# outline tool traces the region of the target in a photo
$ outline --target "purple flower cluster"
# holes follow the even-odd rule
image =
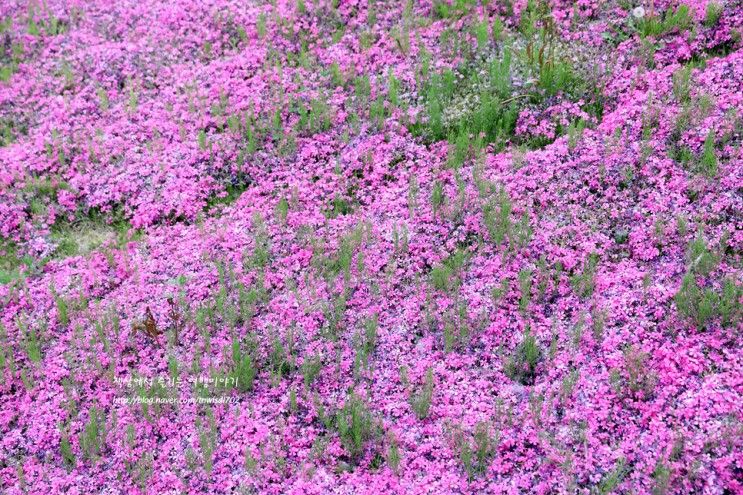
[[[0,493],[31,493],[265,493],[722,494],[743,492],[743,149],[743,7],[736,1],[624,1],[326,0],[8,1],[0,9]]]

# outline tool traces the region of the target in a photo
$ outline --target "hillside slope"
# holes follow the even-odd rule
[[[488,1],[277,0],[270,2],[224,0],[8,1],[0,4],[0,431],[0,492],[20,493],[577,493],[730,494],[743,492],[743,360],[741,328],[743,221],[743,7],[740,2]]]

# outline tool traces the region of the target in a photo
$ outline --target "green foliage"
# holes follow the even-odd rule
[[[338,216],[351,214],[353,212],[353,208],[349,201],[344,198],[337,193],[336,194],[331,202],[331,209],[326,211],[326,216],[329,218],[337,218]]]
[[[447,353],[451,352],[454,348],[457,343],[457,339],[456,328],[454,322],[450,321],[446,321],[444,325],[443,333],[444,341],[444,348]]]
[[[319,133],[327,131],[330,127],[332,123],[329,105],[322,99],[314,99],[310,101],[309,107],[302,103],[297,103],[295,111],[300,116],[297,124],[299,132],[305,132],[309,135],[313,135]]]
[[[370,121],[376,125],[376,128],[381,129],[384,127],[384,122],[388,115],[388,111],[385,107],[385,102],[383,94],[379,93],[374,101],[370,104],[369,117]]]
[[[343,320],[345,316],[345,312],[347,307],[347,303],[345,295],[341,294],[332,298],[332,300],[326,304],[324,311],[324,315],[328,325],[327,329],[329,338],[334,341],[337,340],[343,327]]]
[[[95,406],[89,410],[89,416],[88,421],[85,425],[79,441],[82,450],[84,455],[88,460],[93,461],[98,457],[101,452],[105,438],[105,423],[101,411]]]
[[[732,326],[741,320],[741,306],[739,301],[743,294],[743,289],[731,279],[725,279],[722,284],[722,290],[719,294],[711,288],[700,288],[693,272],[688,272],[683,279],[681,287],[674,299],[679,312],[684,318],[691,319],[698,329],[703,329],[714,319],[719,317],[723,326]]]
[[[255,240],[255,244],[252,255],[250,259],[250,266],[257,268],[265,268],[269,263],[271,257],[268,236],[258,235]]]
[[[353,234],[342,237],[340,243],[336,256],[330,256],[325,259],[323,268],[327,277],[331,279],[335,277],[339,274],[343,275],[344,280],[350,280],[352,263],[357,247],[361,243],[356,239]]]
[[[369,364],[369,359],[375,350],[377,342],[378,322],[378,315],[375,315],[365,320],[363,332],[356,336],[355,349],[356,354],[355,361],[355,369],[357,374],[363,369],[368,368]]]
[[[241,126],[240,117],[237,115],[231,115],[227,117],[227,127],[231,132],[235,134],[239,134],[241,130]]]
[[[719,258],[716,253],[710,250],[700,233],[694,240],[690,242],[687,251],[687,259],[689,263],[689,269],[694,273],[702,276],[706,276],[716,269],[719,262]]]
[[[134,480],[141,491],[145,491],[148,482],[151,478],[154,471],[154,455],[152,452],[148,452],[141,455],[134,465],[134,468],[132,474],[132,479]]]
[[[483,221],[488,231],[491,243],[492,242],[497,246],[503,245],[504,242],[510,238],[512,231],[512,223],[511,216],[513,208],[510,198],[505,190],[502,190],[483,206]]]
[[[202,49],[202,54],[204,61],[208,61],[212,58],[213,54],[213,44],[209,41],[205,41],[203,46]]]
[[[53,16],[49,16],[45,23],[45,30],[48,36],[54,36],[65,33],[67,29],[67,23]]]
[[[743,288],[739,285],[731,278],[726,278],[723,282],[721,295],[717,303],[717,310],[721,318],[722,325],[726,327],[733,327],[739,323],[743,316],[743,305],[740,304],[740,300],[743,296]]]
[[[491,437],[488,424],[484,422],[478,422],[476,425],[474,435],[474,450],[477,470],[481,472],[485,472],[489,463],[489,459],[494,455],[494,439]]]
[[[684,215],[679,215],[676,219],[676,224],[678,235],[682,237],[686,236],[688,232],[688,221]]]
[[[627,465],[626,460],[621,456],[617,461],[613,470],[607,473],[606,474],[598,485],[598,493],[602,495],[607,495],[615,492],[615,491],[624,479],[629,474],[630,469]]]
[[[179,369],[177,356],[173,354],[168,356],[168,371],[170,379],[174,382],[178,382],[179,373]]]
[[[208,425],[204,425],[201,418],[196,418],[196,426],[198,431],[199,441],[199,445],[202,455],[204,468],[207,473],[211,473],[213,466],[213,458],[216,447],[216,443],[218,438],[218,430],[214,415],[211,409],[207,409],[207,415]]]
[[[542,357],[542,352],[535,338],[528,330],[525,333],[522,341],[516,348],[513,354],[509,359],[505,366],[505,373],[510,378],[524,385],[533,385],[536,375],[536,367]]]
[[[661,460],[656,465],[652,475],[655,483],[653,488],[652,495],[665,495],[668,491],[670,487],[671,472],[671,468]]]
[[[510,284],[508,280],[504,278],[499,285],[494,286],[491,291],[491,295],[496,306],[503,298],[507,294],[510,287]]]
[[[289,375],[294,369],[293,361],[291,336],[290,334],[289,345],[285,346],[281,339],[276,337],[273,342],[272,348],[269,354],[269,365],[271,370],[271,374],[276,384],[278,382],[284,377]]]
[[[251,450],[250,446],[247,446],[245,450],[245,457],[244,464],[246,471],[252,475],[256,473],[258,466],[258,459],[255,458]]]
[[[524,268],[519,272],[518,277],[519,288],[521,293],[521,296],[519,302],[519,309],[522,314],[527,314],[528,308],[531,298],[532,279],[533,274],[530,269]]]
[[[139,97],[138,93],[133,85],[132,86],[130,81],[129,93],[128,108],[131,113],[136,112],[138,107],[139,101]]]
[[[693,18],[688,6],[684,4],[680,4],[674,11],[673,5],[670,6],[662,17],[659,15],[646,15],[637,21],[637,29],[642,37],[659,37],[676,30],[682,31],[689,30],[693,22]]]
[[[393,250],[396,255],[405,254],[409,251],[409,237],[408,230],[406,225],[402,225],[400,229],[395,224],[393,232]]]
[[[256,28],[258,36],[261,39],[265,37],[267,32],[267,18],[265,12],[261,12],[258,17],[256,25]]]
[[[466,129],[460,128],[458,133],[452,134],[450,140],[454,145],[450,147],[450,152],[449,163],[453,168],[458,169],[462,166],[470,154],[470,137]]]
[[[572,92],[579,88],[582,82],[574,71],[569,62],[558,60],[553,60],[542,64],[539,70],[539,75],[538,84],[548,98],[563,92]]]
[[[411,217],[412,217],[417,206],[418,200],[419,186],[415,175],[411,174],[409,179],[408,190],[408,203],[410,211]]]
[[[561,51],[558,45],[559,35],[548,3],[543,1],[528,1],[526,10],[522,13],[519,28],[526,40],[525,46],[520,53],[532,75],[537,81],[537,86],[540,91],[538,98],[551,97],[560,93],[564,93],[577,99],[588,96],[586,85],[574,70],[568,59],[557,57]]]
[[[14,142],[16,135],[20,132],[24,134],[28,130],[24,129],[17,129],[18,125],[12,117],[10,118],[0,118],[0,147],[5,146]],[[2,68],[0,68],[0,80],[2,80]]]
[[[401,83],[394,75],[394,73],[390,70],[388,78],[387,89],[387,99],[390,104],[392,108],[398,108],[401,104],[399,95],[400,91]]]
[[[398,473],[401,460],[401,455],[399,447],[397,442],[394,438],[390,442],[387,452],[386,459],[387,463],[394,473]]]
[[[416,416],[420,421],[428,417],[433,395],[434,383],[433,370],[428,368],[423,386],[419,391],[411,395],[410,402],[412,408]]]
[[[437,290],[441,291],[448,292],[450,285],[450,281],[453,274],[451,268],[442,264],[434,266],[431,272],[431,279],[433,287]]]
[[[323,364],[321,356],[314,356],[305,358],[301,367],[302,374],[305,387],[309,389],[319,375],[323,368]]]
[[[477,41],[478,49],[483,51],[487,46],[489,39],[489,30],[487,21],[483,21],[474,25],[472,29],[474,35]]]
[[[710,250],[700,233],[694,240],[690,242],[687,251],[687,258],[689,265],[688,272],[684,277],[679,291],[675,297],[676,306],[680,314],[684,317],[693,320],[698,329],[703,329],[710,321],[718,316],[722,318],[722,324],[727,326],[735,322],[737,318],[735,309],[736,299],[740,292],[735,283],[729,279],[724,280],[722,284],[722,292],[719,294],[709,287],[703,289],[698,286],[697,277],[707,277],[716,269],[720,260],[718,254]]]
[[[446,198],[442,182],[436,181],[433,186],[431,197],[431,203],[434,214],[438,212],[445,202]]]
[[[582,272],[574,274],[571,278],[571,282],[575,291],[580,297],[587,298],[592,296],[595,288],[595,276],[599,258],[598,254],[594,253],[589,256],[584,265]]]
[[[605,325],[606,323],[607,311],[604,309],[593,309],[591,315],[592,313],[592,332],[595,340],[599,342],[603,339]]]
[[[330,67],[330,76],[331,82],[333,87],[344,87],[346,83],[346,79],[337,62],[333,62],[333,63]]]
[[[10,42],[10,44],[5,44],[5,56],[0,56],[0,82],[7,82],[18,69],[19,64],[23,61],[24,47],[23,42],[11,42],[12,37],[11,39],[7,33],[5,37],[6,43]],[[2,22],[0,22],[0,33],[9,31],[12,25],[12,17],[8,17]],[[8,48],[10,49],[10,53],[8,53]]]
[[[718,172],[718,161],[715,149],[715,135],[714,130],[710,130],[707,135],[704,142],[703,150],[700,161],[700,168],[702,173],[706,176],[711,178],[717,176]]]
[[[468,257],[467,252],[459,248],[441,263],[434,266],[431,271],[431,282],[434,289],[446,292],[456,289],[459,285],[459,276],[467,261]]]
[[[582,136],[584,130],[586,126],[586,122],[582,119],[577,120],[579,121],[574,121],[569,124],[567,134],[568,132],[568,146],[571,151],[575,149]]]
[[[624,371],[626,376],[626,380],[625,384],[629,392],[635,395],[640,395],[645,399],[651,397],[654,392],[657,381],[657,376],[652,370],[649,361],[650,355],[630,345],[625,349],[623,354],[624,360]]]
[[[97,87],[97,94],[99,101],[99,105],[102,111],[107,111],[110,107],[108,95],[105,89],[101,87]]]
[[[478,0],[434,0],[433,4],[432,13],[435,19],[457,19],[465,16],[478,6]]]
[[[345,448],[353,462],[358,462],[363,455],[367,444],[378,437],[381,429],[368,407],[355,393],[351,392],[347,398],[343,407],[337,412],[335,421],[342,445]]]
[[[298,410],[297,397],[296,389],[294,387],[290,389],[289,400],[289,411],[291,415],[296,414],[297,410]]]
[[[486,68],[484,76],[479,68],[464,67],[456,72],[448,68],[430,75],[425,71],[421,89],[425,102],[426,118],[412,125],[411,130],[415,135],[422,135],[431,140],[436,141],[448,138],[456,147],[452,162],[457,166],[467,157],[466,152],[470,145],[469,136],[477,138],[471,142],[478,149],[490,143],[496,143],[497,148],[502,148],[507,140],[512,137],[519,109],[518,102],[519,98],[513,98],[511,83],[511,50],[505,50],[502,57],[493,59]],[[474,98],[477,103],[474,107],[462,103],[469,98]]]
[[[686,65],[678,70],[673,74],[673,93],[675,97],[680,103],[685,104],[690,102],[692,66],[690,65]]]
[[[15,68],[11,65],[7,65],[3,66],[0,66],[0,81],[5,82],[9,81],[15,71]]]
[[[33,363],[38,363],[42,361],[41,343],[39,338],[38,331],[35,327],[30,327],[19,317],[16,321],[22,336],[22,345],[29,359]]]
[[[10,372],[10,376],[12,376],[14,372],[14,362],[11,349],[7,342],[7,334],[4,326],[0,322],[0,380],[5,381],[6,379],[6,369]]]
[[[199,130],[197,138],[198,142],[198,146],[200,150],[204,151],[207,149],[208,145],[207,136],[205,130],[201,129],[202,130]]]
[[[580,374],[579,370],[575,369],[568,374],[563,378],[561,385],[561,396],[564,401],[569,401],[571,397],[576,384],[580,378]]]
[[[310,132],[314,134],[327,131],[330,127],[331,123],[330,108],[324,100],[320,99],[310,101],[310,119],[309,126]]]
[[[62,327],[66,327],[69,323],[69,318],[67,302],[65,299],[57,294],[52,286],[52,293],[54,298],[57,311],[57,317],[59,322]]]
[[[365,74],[365,75],[357,77],[354,82],[354,86],[355,96],[358,103],[364,105],[368,104],[368,101],[371,95],[371,85],[370,81],[369,76]]]
[[[288,216],[289,204],[288,200],[284,197],[282,197],[277,204],[276,209],[276,215],[280,223],[283,224],[285,223]]]
[[[255,359],[251,352],[242,352],[239,340],[235,336],[232,343],[232,358],[233,364],[229,377],[234,380],[234,386],[241,392],[247,392],[253,389],[255,380],[258,370],[256,366]]]
[[[67,435],[63,435],[60,444],[60,453],[62,457],[63,463],[68,470],[73,469],[76,465],[76,458],[72,448],[71,444]]]
[[[459,459],[470,481],[474,480],[476,477],[485,475],[490,464],[496,452],[496,446],[497,438],[491,435],[490,430],[490,426],[485,422],[478,422],[473,433],[469,434],[465,432],[459,427],[455,427],[452,433],[452,437],[455,449],[458,453]]]
[[[138,386],[135,392],[137,396],[144,397],[151,401],[151,404],[144,402],[141,404],[144,416],[148,420],[152,419],[150,413],[150,404],[156,416],[159,416],[165,406],[163,404],[164,399],[168,398],[169,391],[165,386],[165,382],[157,379],[155,379],[147,386],[144,385]]]
[[[714,27],[719,21],[724,9],[723,5],[715,1],[707,3],[705,14],[704,23],[705,27],[710,28]]]

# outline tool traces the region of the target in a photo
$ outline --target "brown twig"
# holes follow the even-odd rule
[[[177,305],[171,296],[167,299],[170,309],[169,316],[173,325],[174,333],[174,344],[178,346],[179,340],[179,333],[183,323],[183,319]]]
[[[146,312],[144,321],[137,323],[133,325],[133,329],[138,332],[141,332],[157,342],[159,342],[157,338],[160,333],[157,327],[156,321],[153,316],[150,308],[148,305]]]

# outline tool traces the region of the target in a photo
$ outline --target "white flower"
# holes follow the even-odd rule
[[[640,18],[644,17],[645,13],[645,9],[641,6],[638,6],[632,10],[632,15],[636,18]]]

